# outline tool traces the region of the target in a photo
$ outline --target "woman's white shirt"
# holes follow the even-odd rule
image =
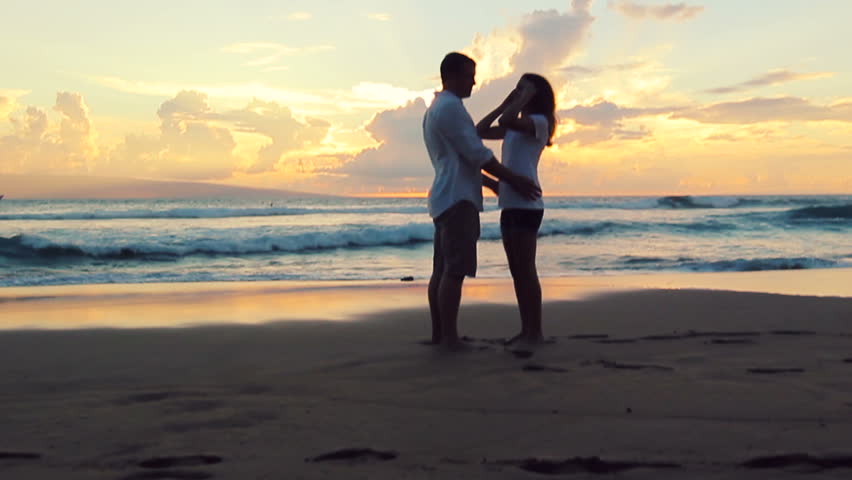
[[[535,130],[535,136],[507,128],[502,145],[502,164],[515,173],[530,178],[540,187],[540,183],[538,179],[537,169],[541,154],[543,150],[549,141],[550,134],[547,116],[539,114],[533,114],[528,117],[532,120]],[[501,181],[499,187],[498,205],[502,208],[525,209],[544,209],[544,204],[542,197],[532,200],[521,195],[506,183]]]

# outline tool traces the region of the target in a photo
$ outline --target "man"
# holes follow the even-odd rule
[[[457,319],[463,283],[465,276],[475,277],[477,262],[476,243],[480,235],[479,212],[483,210],[482,188],[483,184],[496,192],[498,182],[482,174],[483,170],[512,186],[519,193],[530,198],[536,198],[541,195],[540,189],[532,180],[515,174],[501,164],[479,138],[473,121],[462,103],[462,99],[469,97],[475,82],[475,61],[462,54],[453,52],[446,55],[440,66],[443,89],[437,93],[423,120],[424,140],[435,171],[435,178],[429,193],[429,212],[435,224],[433,270],[428,289],[428,295],[432,325],[432,343],[442,345],[451,350],[464,349],[457,332]]]

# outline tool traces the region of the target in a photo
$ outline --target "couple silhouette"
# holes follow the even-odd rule
[[[483,210],[482,187],[487,187],[498,196],[502,240],[513,281],[521,318],[521,332],[508,341],[532,344],[543,342],[541,311],[541,289],[535,263],[538,230],[542,222],[544,207],[536,169],[543,149],[550,145],[555,127],[555,97],[549,82],[541,75],[525,73],[502,103],[475,124],[463,104],[462,99],[469,97],[475,84],[476,62],[462,53],[452,52],[445,56],[440,67],[442,90],[436,94],[423,119],[423,136],[435,173],[428,200],[429,213],[435,226],[433,268],[428,288],[428,297],[432,326],[432,343],[453,351],[466,349],[458,334],[457,321],[464,277],[475,277],[477,266],[477,244],[480,234],[479,212]],[[502,139],[502,164],[483,143],[483,139]]]

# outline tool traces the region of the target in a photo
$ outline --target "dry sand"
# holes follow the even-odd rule
[[[148,287],[144,295],[128,295],[129,288],[107,289],[103,302],[93,292],[8,289],[0,299],[4,332],[0,333],[0,479],[91,479],[490,478],[592,478],[600,472],[617,472],[607,478],[646,479],[685,478],[735,479],[800,478],[803,471],[822,479],[852,477],[852,299],[702,290],[629,290],[613,281],[609,290],[568,288],[565,278],[545,285],[548,298],[570,298],[545,304],[545,330],[556,342],[530,351],[498,344],[518,328],[508,282],[471,281],[459,326],[476,350],[453,355],[417,343],[429,334],[424,285],[278,289],[268,285],[230,288],[211,295],[198,286]],[[246,323],[301,314],[315,320],[170,328],[84,329],[75,327],[132,320],[132,312],[159,326],[199,323],[198,312],[206,312],[219,322]],[[57,319],[65,311],[64,330],[20,330],[20,323],[57,328],[34,318]],[[330,321],[355,305],[369,305],[350,321]],[[414,308],[382,312],[382,305]],[[342,452],[325,461],[321,455]]]

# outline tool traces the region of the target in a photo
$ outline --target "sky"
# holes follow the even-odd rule
[[[440,83],[438,67],[445,53],[459,50],[477,60],[477,87],[465,104],[475,121],[499,104],[525,71],[545,75],[557,91],[559,124],[553,145],[543,155],[538,171],[545,195],[607,195],[852,193],[852,34],[847,24],[852,15],[852,2],[845,0],[775,0],[768,2],[733,0],[568,0],[482,1],[416,0],[160,1],[135,2],[94,0],[32,2],[3,0],[0,64],[0,179],[22,173],[21,183],[45,174],[204,182],[331,194],[424,194],[434,175],[422,141],[421,118]],[[486,142],[500,158],[500,142]]]

